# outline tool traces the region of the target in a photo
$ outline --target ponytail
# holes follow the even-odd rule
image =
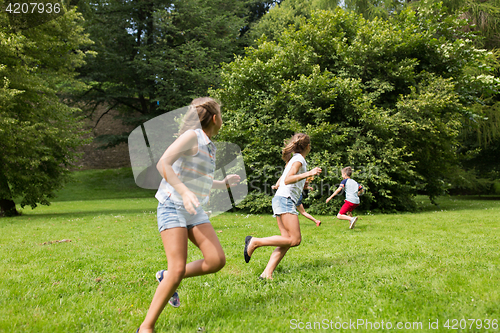
[[[209,125],[212,120],[214,115],[220,115],[220,105],[217,101],[210,97],[201,97],[193,100],[190,105],[189,109],[184,118],[182,126],[179,134],[183,134],[186,130],[200,128],[200,124],[202,129],[206,129]]]
[[[301,153],[305,151],[307,147],[310,143],[310,137],[307,135],[303,133],[296,133],[287,143],[283,149],[282,152],[282,158],[287,164],[291,157],[292,153]]]

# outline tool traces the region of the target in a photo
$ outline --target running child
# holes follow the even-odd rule
[[[355,208],[359,206],[360,201],[359,196],[364,190],[362,186],[352,179],[351,180],[352,171],[351,167],[345,167],[342,171],[342,177],[343,179],[339,187],[326,201],[327,203],[344,189],[346,195],[346,199],[337,216],[338,219],[350,221],[349,229],[353,229],[358,218],[359,217],[353,217],[352,213]]]
[[[276,219],[281,235],[274,236],[263,238],[259,238],[248,236],[245,239],[244,258],[248,264],[255,249],[264,246],[278,246],[271,255],[269,262],[259,278],[264,279],[272,279],[272,275],[275,269],[290,247],[300,246],[301,238],[300,228],[296,206],[305,183],[307,177],[320,174],[322,170],[317,167],[308,172],[305,158],[311,150],[310,139],[308,135],[300,133],[294,135],[286,146],[282,149],[282,158],[287,164],[283,173],[280,179],[279,187],[272,201],[273,215]]]
[[[313,216],[306,212],[304,207],[302,203],[303,197],[303,192],[301,192],[300,196],[296,205],[298,212],[315,223],[318,228],[321,224],[321,221],[313,217]],[[314,177],[308,177],[306,180],[303,190],[315,190],[309,184],[309,180]],[[280,178],[275,185],[272,186],[272,189],[278,189],[281,178]]]
[[[223,189],[238,183],[241,178],[237,175],[229,175],[222,181],[213,181],[216,148],[211,138],[218,133],[222,125],[220,106],[214,99],[207,97],[193,99],[178,138],[166,150],[157,164],[157,168],[163,178],[156,195],[159,202],[157,210],[158,227],[168,262],[168,270],[162,270],[156,273],[156,278],[160,282],[155,293],[146,317],[136,333],[153,333],[155,324],[167,302],[177,308],[180,304],[177,289],[183,278],[198,276],[217,272],[224,267],[226,260],[225,255],[217,236],[208,218],[201,205],[207,202],[211,188]],[[200,249],[204,258],[186,264],[187,260],[188,239]],[[188,120],[194,118],[198,126],[194,126]]]

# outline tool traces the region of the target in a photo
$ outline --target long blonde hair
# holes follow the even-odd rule
[[[190,105],[188,111],[185,116],[183,120],[182,126],[179,134],[183,133],[190,129],[194,129],[199,128],[205,129],[209,126],[212,119],[214,115],[220,115],[220,103],[214,99],[210,97],[201,97],[193,100]]]
[[[291,157],[292,153],[301,153],[305,151],[307,147],[310,143],[310,138],[307,134],[301,133],[296,133],[288,141],[282,151],[282,158],[287,164]]]

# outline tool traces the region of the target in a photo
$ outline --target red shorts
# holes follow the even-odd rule
[[[344,215],[348,212],[352,212],[359,204],[355,204],[350,202],[346,200],[345,201],[345,202],[341,208],[339,214]]]

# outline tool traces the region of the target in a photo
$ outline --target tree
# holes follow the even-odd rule
[[[240,36],[244,36],[253,26],[259,22],[264,15],[268,13],[271,8],[273,8],[281,3],[281,0],[252,0],[247,4],[248,10],[248,17],[246,21],[247,25],[240,29]]]
[[[407,9],[387,20],[368,21],[353,13],[341,10],[314,12],[310,19],[278,35],[276,41],[260,40],[256,48],[248,49],[245,57],[239,57],[231,64],[224,66],[222,74],[223,86],[212,93],[224,103],[225,125],[219,134],[222,140],[237,143],[243,150],[252,195],[243,206],[254,210],[262,208],[283,166],[279,156],[284,139],[299,131],[308,133],[312,139],[313,150],[310,155],[310,167],[320,166],[327,172],[316,182],[317,189],[311,211],[319,213],[333,213],[336,207],[324,205],[324,200],[329,194],[329,187],[340,181],[340,169],[349,164],[357,171],[353,176],[369,190],[362,200],[365,209],[410,210],[415,208],[414,196],[419,190],[433,199],[445,191],[450,177],[459,167],[457,152],[460,131],[466,119],[474,115],[472,104],[485,101],[498,86],[498,81],[489,82],[484,76],[468,73],[466,69],[488,70],[488,54],[474,48],[473,36],[459,29],[466,22],[444,15],[438,5],[429,10],[416,12]]]
[[[301,25],[302,20],[309,18],[312,10],[332,10],[336,8],[341,1],[331,0],[313,0],[309,1],[293,0],[286,0],[279,3],[279,6],[275,6],[269,8],[269,12],[265,15],[255,24],[251,28],[249,32],[250,38],[255,41],[265,35],[267,40],[274,40],[285,30],[290,26],[297,28]]]
[[[5,12],[0,13],[0,96],[0,180],[0,208],[4,215],[17,215],[14,199],[19,198],[22,207],[29,205],[34,208],[39,204],[47,205],[55,190],[61,187],[68,178],[70,167],[77,156],[76,149],[82,143],[80,126],[74,109],[61,102],[58,94],[64,87],[74,83],[75,69],[83,64],[85,54],[78,49],[91,42],[83,32],[81,15],[71,9],[63,15],[43,24],[23,31],[10,23]]]
[[[366,19],[382,18],[387,19],[391,14],[393,15],[400,12],[411,0],[345,0],[344,5],[345,9],[350,10],[362,15]]]
[[[218,85],[219,79],[220,62],[231,62],[235,53],[240,53],[245,39],[240,38],[240,29],[245,26],[246,1],[204,0],[135,0],[131,1],[119,0],[105,1],[80,1],[79,9],[87,19],[86,28],[95,44],[89,49],[98,54],[89,59],[86,66],[81,70],[81,79],[87,83],[87,87],[81,93],[74,96],[76,102],[83,103],[87,116],[91,116],[98,105],[106,105],[108,110],[115,109],[120,111],[122,121],[136,126],[160,114],[187,105],[195,97],[206,95],[209,87]],[[108,147],[127,141],[128,132],[121,135],[99,137]]]
[[[415,1],[410,3],[411,6],[425,6],[432,5],[436,3],[442,3],[444,7],[449,15],[458,14],[463,18],[468,20],[469,24],[463,28],[469,31],[478,31],[482,37],[476,41],[479,46],[490,50],[495,49],[500,47],[500,0],[426,0],[424,1]]]
[[[499,179],[498,164],[495,152],[500,150],[500,95],[498,89],[493,85],[491,91],[486,93],[481,100],[471,101],[475,116],[467,119],[461,132],[460,139],[459,157],[465,172],[459,173],[452,185],[454,193],[489,193],[495,179]],[[444,0],[442,3],[448,15],[456,15],[468,21],[461,29],[478,34],[480,38],[474,40],[476,46],[491,51],[491,60],[487,66],[493,69],[486,73],[473,67],[465,70],[473,77],[480,77],[484,80],[494,82],[500,74],[500,53],[498,49],[500,45],[500,1],[496,0],[491,1],[477,0]],[[410,6],[420,6],[425,9],[433,6],[439,1],[428,0],[411,2]]]

